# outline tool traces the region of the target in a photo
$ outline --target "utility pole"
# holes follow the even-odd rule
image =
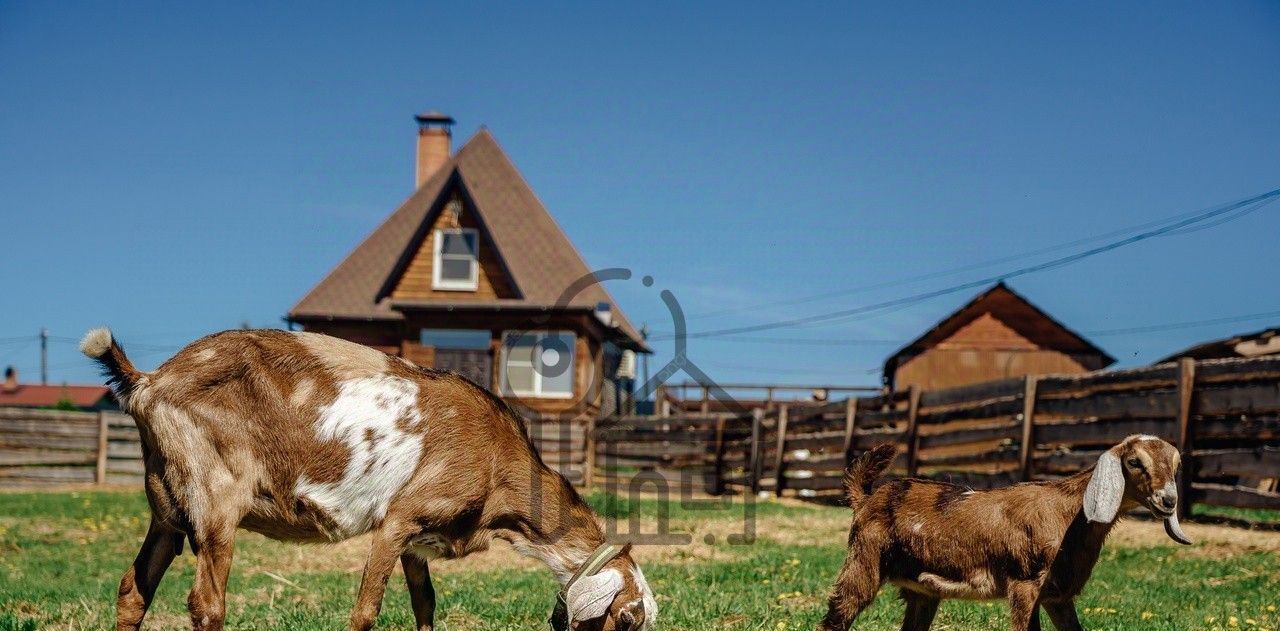
[[[650,377],[649,368],[649,353],[643,353],[641,356],[643,379],[642,383],[645,384],[645,390],[648,390],[648,386]],[[647,342],[649,333],[647,323],[643,323],[639,331],[643,340]],[[651,392],[643,392],[646,398],[650,398]]]
[[[48,385],[47,360],[48,339],[49,335],[47,327],[42,327],[40,334],[41,346],[41,385]]]

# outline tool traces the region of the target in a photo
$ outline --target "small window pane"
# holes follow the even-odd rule
[[[466,282],[472,280],[472,270],[474,263],[473,259],[441,258],[440,279],[448,281],[453,281]]]
[[[537,337],[530,335],[520,335],[518,336],[509,336],[506,341],[508,362],[517,362],[531,366],[533,366]]]
[[[475,240],[475,234],[471,233],[452,233],[446,232],[441,234],[442,240],[441,253],[447,255],[461,255],[474,257],[476,255]]]
[[[421,332],[420,341],[423,346],[448,349],[469,350],[488,350],[491,336],[490,331],[484,330],[454,329],[423,329]]]
[[[534,368],[530,365],[524,365],[508,363],[506,367],[506,382],[504,385],[504,390],[509,393],[520,392],[533,392],[534,388]]]

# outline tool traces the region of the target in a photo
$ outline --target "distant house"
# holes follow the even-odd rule
[[[489,132],[483,128],[451,156],[451,117],[433,113],[419,116],[416,191],[291,309],[286,319],[305,328],[362,343],[427,367],[456,371],[512,401],[528,413],[568,417],[611,412],[619,384],[629,391],[628,352],[649,352],[641,336],[591,273],[590,269]]]
[[[928,389],[944,388],[1009,377],[1049,373],[1082,373],[1107,367],[1115,362],[1114,358],[1037,307],[1002,282],[988,289],[888,358],[884,365],[884,384],[891,389],[905,389],[913,385]]]
[[[108,388],[100,385],[44,385],[19,383],[17,370],[10,366],[4,371],[4,382],[0,389],[0,407],[54,408],[68,406],[84,411],[107,410],[118,410],[119,406]]]
[[[1273,327],[1263,330],[1199,344],[1170,355],[1154,363],[1161,363],[1175,361],[1181,358],[1197,359],[1246,358],[1280,355],[1280,327]]]

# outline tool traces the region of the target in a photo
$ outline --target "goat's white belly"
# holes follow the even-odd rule
[[[350,380],[338,384],[338,395],[333,403],[321,409],[314,426],[317,440],[338,441],[347,446],[349,457],[342,479],[331,483],[320,483],[301,478],[296,482],[295,493],[298,498],[308,500],[325,513],[336,527],[335,538],[346,538],[367,532],[381,523],[392,500],[412,476],[418,465],[422,454],[425,423],[417,404],[418,386],[413,381],[389,376],[377,376]]]

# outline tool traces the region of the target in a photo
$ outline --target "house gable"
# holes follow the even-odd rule
[[[942,387],[1025,374],[1058,372],[1071,373],[1100,369],[1115,362],[1113,358],[1084,338],[1056,320],[1002,283],[998,283],[969,302],[888,358],[884,367],[885,382],[896,388],[915,383],[924,387]]]
[[[410,246],[408,259],[392,284],[389,295],[393,301],[444,301],[455,302],[515,299],[520,297],[495,242],[473,203],[472,204],[458,185],[445,190],[434,212],[426,218],[416,243]],[[479,268],[476,290],[439,290],[435,285],[433,273],[436,260],[435,253],[438,230],[465,229],[477,231]],[[455,202],[462,211],[457,214],[446,209],[447,201]]]

